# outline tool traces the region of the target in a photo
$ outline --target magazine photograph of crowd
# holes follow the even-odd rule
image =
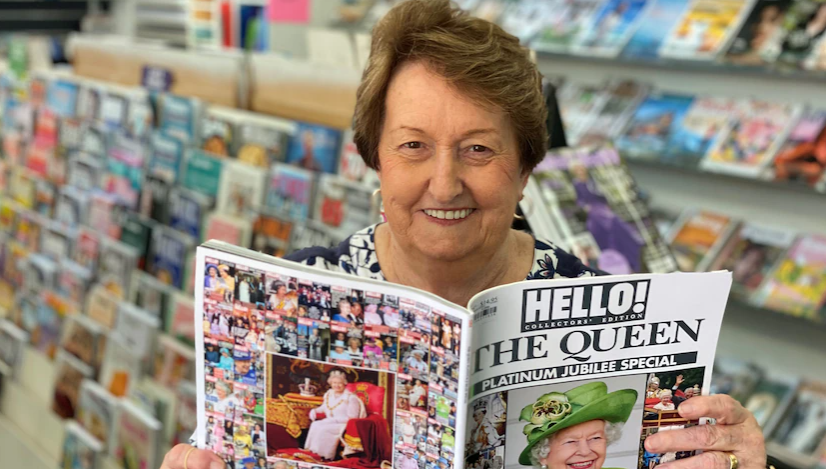
[[[515,469],[527,466],[536,468],[563,469],[570,467],[585,467],[590,469],[611,468],[636,468],[639,455],[639,437],[642,427],[647,375],[631,375],[606,378],[599,378],[510,390],[507,397],[505,434],[497,436],[503,440],[508,437],[508,449],[504,455],[504,468]],[[488,439],[494,433],[487,430]]]
[[[207,427],[207,447],[221,456],[234,469],[263,469],[262,462],[269,469],[278,465],[362,468],[375,468],[405,461],[407,450],[423,469],[451,468],[456,449],[457,407],[462,328],[459,321],[419,303],[394,296],[317,283],[305,279],[263,272],[238,264],[209,258],[205,259],[203,317]]]

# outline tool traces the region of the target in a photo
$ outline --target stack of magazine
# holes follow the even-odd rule
[[[491,467],[515,468],[540,464],[530,450],[552,435],[574,429],[603,434],[609,426],[618,440],[606,450],[605,467],[637,468],[645,455],[640,442],[657,432],[702,424],[682,418],[675,408],[694,392],[708,393],[717,338],[731,283],[730,272],[656,274],[529,281],[493,288],[474,296],[465,308],[412,288],[319,270],[213,240],[197,249],[196,323],[233,322],[231,330],[205,328],[196,335],[198,399],[196,445],[213,451],[234,467],[341,468],[422,467],[432,469]],[[210,273],[218,265],[237,275],[259,279],[262,290],[252,298],[238,297]]]

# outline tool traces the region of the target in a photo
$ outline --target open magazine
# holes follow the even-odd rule
[[[485,291],[472,298],[467,309],[420,290],[316,269],[211,240],[198,248],[196,301],[198,413],[197,446],[215,451],[236,468],[466,468],[566,467],[541,456],[546,446],[562,440],[550,437],[565,434],[565,440],[602,435],[608,444],[587,467],[632,469],[689,456],[690,452],[658,455],[645,452],[641,443],[649,434],[702,423],[681,418],[676,408],[692,396],[708,393],[717,339],[731,283],[729,272],[653,274],[519,282]]]

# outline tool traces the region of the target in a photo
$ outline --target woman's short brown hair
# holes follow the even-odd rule
[[[492,23],[469,15],[461,10],[451,6],[448,0],[407,0],[394,7],[374,28],[370,58],[358,90],[354,121],[354,141],[365,162],[372,168],[378,169],[378,146],[384,120],[386,93],[393,74],[403,63],[423,60],[459,90],[484,106],[502,110],[508,114],[518,141],[523,171],[531,171],[544,157],[548,140],[546,125],[547,110],[542,92],[541,75],[530,57],[529,51],[520,45],[518,39]]]

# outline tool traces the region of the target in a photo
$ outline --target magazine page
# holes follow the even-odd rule
[[[198,415],[197,447],[211,450],[239,468],[245,460],[267,458],[270,467],[283,460],[289,467],[319,467],[376,468],[405,467],[402,460],[410,455],[446,468],[461,467],[463,430],[467,374],[468,352],[470,316],[466,310],[427,293],[403,287],[307,267],[212,240],[198,249],[195,324]]]
[[[716,344],[731,283],[729,272],[700,273],[646,274],[567,280],[521,282],[489,290],[471,298],[470,309],[474,312],[467,421],[465,426],[465,468],[475,468],[494,460],[493,467],[516,469],[527,466],[561,469],[568,467],[593,469],[650,467],[645,458],[663,462],[692,454],[646,454],[640,442],[653,433],[700,424],[680,418],[676,407],[696,394],[708,394]],[[567,441],[587,441],[595,454],[589,460],[555,448]],[[590,438],[598,435],[608,444],[592,445]]]

